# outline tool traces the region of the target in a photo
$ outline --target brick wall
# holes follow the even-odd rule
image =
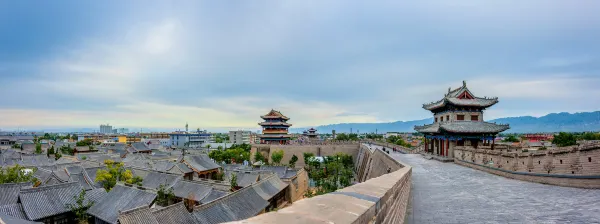
[[[257,151],[262,153],[268,161],[271,161],[271,156],[274,151],[279,150],[284,150],[284,156],[281,162],[282,163],[287,165],[294,154],[298,157],[298,161],[296,163],[296,168],[305,167],[303,153],[308,152],[312,153],[316,156],[331,156],[341,152],[347,154],[352,155],[356,160],[360,145],[357,141],[357,143],[340,144],[332,145],[274,145],[260,144],[252,145],[251,150],[251,159],[254,163],[254,155]]]
[[[575,187],[592,188],[600,188],[600,145],[584,145],[580,146],[576,146],[527,152],[502,152],[498,150],[476,149],[465,147],[456,147],[454,150],[455,161],[457,164],[464,165],[511,178],[535,182]]]

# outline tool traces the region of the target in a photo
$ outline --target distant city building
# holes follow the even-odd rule
[[[384,138],[386,138],[386,139],[393,136],[398,136],[401,134],[398,132],[388,132],[384,134]]]
[[[129,129],[127,128],[118,128],[117,130],[116,128],[116,133],[119,134],[124,134],[129,133]]]
[[[251,143],[250,139],[251,133],[250,131],[243,131],[240,130],[236,131],[230,131],[229,134],[229,141],[234,144],[241,144],[246,143],[244,144],[249,144]]]
[[[259,124],[262,128],[262,135],[260,135],[260,143],[265,144],[287,144],[292,136],[288,134],[288,128],[292,125],[286,122],[290,119],[285,116],[280,112],[273,109],[267,114],[260,117],[265,120]]]
[[[214,143],[214,136],[210,133],[203,131],[204,132],[194,133],[176,133],[170,134],[170,146],[179,147],[201,147],[202,144],[207,143]]]
[[[259,144],[260,142],[260,138],[259,134],[252,132],[250,134],[250,140],[251,144]]]
[[[107,134],[109,134],[113,133],[113,127],[108,124],[104,125],[103,123],[101,126],[100,124],[100,133]]]
[[[477,97],[467,89],[466,82],[463,81],[463,85],[455,90],[448,89],[448,93],[439,101],[423,105],[423,108],[430,111],[434,114],[434,123],[422,126],[415,126],[415,130],[425,135],[425,151],[444,157],[454,158],[454,147],[471,147],[476,149],[479,145],[490,146],[493,151],[495,138],[498,133],[509,129],[509,125],[502,125],[483,121],[483,112],[486,108],[490,107],[498,102],[498,98],[485,98]]]

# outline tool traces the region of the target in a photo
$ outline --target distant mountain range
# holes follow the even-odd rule
[[[500,124],[509,124],[511,128],[503,133],[525,133],[548,132],[558,132],[562,131],[569,132],[600,131],[600,111],[595,112],[569,113],[564,112],[560,113],[553,113],[540,117],[535,117],[529,116],[501,118],[487,121],[488,122],[494,122]],[[319,133],[331,133],[332,130],[336,130],[337,133],[348,133],[352,129],[353,132],[368,133],[375,132],[379,133],[392,132],[414,132],[414,125],[433,124],[433,118],[410,121],[399,121],[387,123],[348,123],[324,125],[316,127]],[[301,132],[305,129],[298,128],[290,130],[293,132]]]

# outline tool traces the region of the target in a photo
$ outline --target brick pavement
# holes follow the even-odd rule
[[[428,223],[600,223],[600,190],[571,188],[533,183],[510,179],[454,164],[425,159],[420,154],[408,154],[392,153],[394,158],[413,167],[412,174],[411,208],[407,218],[407,223],[421,224]]]

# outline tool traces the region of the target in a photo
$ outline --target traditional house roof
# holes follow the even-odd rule
[[[439,133],[443,131],[451,133],[498,133],[509,129],[509,125],[491,123],[487,122],[473,121],[452,121],[454,122],[440,123],[436,123],[428,125],[419,126],[415,126],[415,130],[422,133]]]
[[[241,187],[246,187],[251,185],[259,181],[260,175],[259,173],[244,172],[238,171],[227,171],[226,174],[226,179],[229,181],[231,177],[231,174],[236,174],[236,181],[238,186]]]
[[[187,210],[183,202],[181,202],[176,204],[159,209],[152,212],[158,223],[163,224],[194,224],[198,223],[193,217]]]
[[[214,224],[219,223],[235,221],[249,218],[258,214],[266,208],[269,203],[251,187],[243,188],[224,197],[218,200],[213,201],[207,204],[202,205],[195,208],[192,214],[200,223]]]
[[[75,204],[75,197],[79,195],[82,189],[78,183],[65,183],[63,184],[59,184],[28,189],[22,189],[19,196],[25,213],[29,220],[39,220],[71,211],[67,207],[68,204]]]
[[[292,124],[285,122],[261,122],[259,123],[258,124],[258,125],[263,126],[288,126],[288,127],[292,126]]]
[[[297,171],[293,169],[286,166],[261,166],[260,168],[256,168],[255,171],[269,171],[274,173],[277,174],[278,177],[282,179],[288,179],[294,177],[292,176],[296,176]]]
[[[26,220],[28,218],[27,217],[24,212],[22,205],[20,203],[18,203],[13,204],[9,204],[0,206],[0,213],[4,214],[20,219]]]
[[[207,196],[200,201],[201,204],[206,204],[211,202],[215,200],[230,194],[230,192],[222,191],[217,190],[213,188]]]
[[[158,189],[162,184],[167,189],[173,186],[178,180],[182,178],[182,176],[174,175],[170,174],[151,171],[149,171],[147,175],[143,177],[142,186],[145,188],[154,189]]]
[[[275,175],[271,175],[271,176],[266,178],[251,186],[264,200],[270,200],[276,195],[288,186],[288,184],[281,181],[280,178]]]
[[[195,155],[191,156],[191,155],[184,156],[184,163],[188,165],[188,167],[195,171],[196,172],[201,172],[220,168],[220,166],[214,162],[205,154],[200,154],[202,155]]]
[[[121,212],[118,217],[118,222],[121,224],[160,224],[152,213],[150,208],[147,206],[140,206],[140,207]]]
[[[289,120],[289,118],[285,116],[280,112],[272,109],[268,114],[261,116],[261,118],[265,119],[274,118],[272,119],[280,118],[284,120]]]
[[[151,152],[152,150],[146,146],[147,145],[141,142],[135,142],[137,143],[132,143],[131,147],[137,152]]]
[[[39,222],[33,222],[23,219],[8,215],[1,212],[0,213],[0,223],[13,224],[42,224]]]
[[[65,168],[65,169],[70,177],[69,182],[76,182],[80,184],[82,188],[86,190],[90,190],[94,189],[94,184],[95,180],[91,179],[83,167],[79,166],[72,166]]]
[[[93,205],[88,211],[89,214],[105,222],[112,223],[117,223],[119,212],[143,206],[149,207],[157,196],[155,193],[148,192],[141,190],[120,185],[116,185],[104,198]]]
[[[203,199],[209,195],[213,188],[210,186],[183,180],[178,180],[173,186],[173,192],[175,196],[183,199],[190,199],[191,196],[194,201],[200,202]]]
[[[7,183],[5,184],[0,184],[0,206],[5,205],[16,204],[18,201],[20,190],[23,189],[31,188],[33,186],[32,183]]]
[[[487,98],[475,97],[466,86],[466,82],[463,81],[463,86],[453,90],[449,90],[447,94],[441,100],[427,104],[423,104],[423,108],[428,110],[432,110],[443,107],[449,104],[460,106],[481,107],[486,108],[491,106],[497,103],[498,99],[497,97],[491,98]]]

